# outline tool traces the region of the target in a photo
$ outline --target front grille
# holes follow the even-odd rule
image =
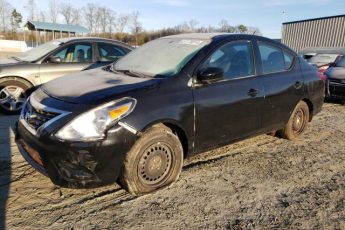
[[[31,104],[29,100],[24,109],[23,118],[31,128],[37,131],[41,126],[50,120],[54,118],[59,115],[61,115],[58,113],[48,112],[41,109],[34,108]]]
[[[342,84],[345,83],[344,80],[340,79],[329,79],[330,83]]]

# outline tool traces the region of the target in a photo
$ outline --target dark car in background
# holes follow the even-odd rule
[[[107,65],[117,60],[132,50],[132,47],[120,42],[114,40],[98,38],[81,38],[76,37],[72,38],[64,38],[51,41],[30,50],[8,59],[0,60],[0,111],[9,114],[16,114],[20,112],[27,98],[35,87],[64,75],[88,69],[96,68],[102,66]]]
[[[327,77],[326,84],[326,93],[327,98],[341,100],[344,104],[345,100],[345,56],[339,56],[335,62],[330,65],[330,66],[325,73]]]
[[[298,56],[295,52],[282,44],[266,38],[252,35],[217,34],[183,34],[158,39],[141,46],[113,64],[111,68],[99,68],[65,76],[43,85],[31,95],[23,109],[16,130],[16,140],[23,156],[32,166],[51,179],[53,183],[63,187],[76,188],[86,188],[97,187],[117,182],[130,193],[138,195],[148,193],[168,185],[177,180],[181,171],[184,158],[252,136],[277,131],[283,138],[294,139],[301,135],[311,120],[322,108],[324,97],[324,84],[317,74],[317,69]]]
[[[310,63],[315,65],[318,67],[320,72],[323,73],[329,68],[331,64],[335,62],[340,56],[345,55],[345,47],[311,47],[301,50],[299,53],[302,57]]]

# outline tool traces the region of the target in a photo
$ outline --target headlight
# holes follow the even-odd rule
[[[62,140],[77,141],[91,141],[100,139],[104,137],[106,129],[111,125],[115,123],[132,112],[136,104],[136,100],[132,98],[125,98],[109,103],[103,105],[82,114],[77,117],[70,122],[61,129],[55,136]]]

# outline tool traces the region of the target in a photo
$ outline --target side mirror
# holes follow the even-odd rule
[[[198,72],[197,77],[198,81],[202,83],[210,83],[222,80],[224,79],[224,73],[223,69],[215,67],[210,67],[202,69]]]
[[[61,63],[62,62],[61,58],[56,56],[53,56],[49,58],[48,61],[50,63]]]

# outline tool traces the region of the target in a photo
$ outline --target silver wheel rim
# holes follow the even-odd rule
[[[16,112],[21,110],[27,98],[27,96],[24,89],[18,86],[11,85],[5,87],[0,90],[0,106],[4,109],[8,111]]]

